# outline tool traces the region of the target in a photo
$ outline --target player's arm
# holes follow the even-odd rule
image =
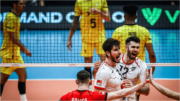
[[[72,49],[72,44],[71,39],[78,26],[79,18],[79,17],[81,14],[80,6],[79,5],[79,1],[77,0],[75,4],[74,13],[75,11],[73,22],[71,25],[71,26],[68,39],[67,46],[68,50],[71,51],[69,47],[71,46]]]
[[[71,51],[69,47],[70,45],[72,49],[72,44],[71,39],[73,35],[77,28],[79,19],[79,16],[74,16],[73,23],[72,22],[71,26],[68,39],[67,46],[68,50]]]
[[[150,63],[156,63],[156,58],[155,53],[153,49],[153,46],[151,36],[148,30],[146,28],[145,33],[146,37],[145,35],[146,39],[146,43],[145,46],[149,54],[149,57]],[[155,66],[152,66],[153,72],[153,74],[155,70]],[[150,73],[150,70],[147,71]]]
[[[152,71],[152,67],[150,70],[150,74],[149,79],[150,83],[161,93],[166,96],[170,98],[177,99],[175,100],[180,100],[180,93],[179,93],[172,91],[169,89],[165,87],[164,87],[161,85],[157,83],[153,80]]]
[[[94,90],[97,91],[105,91],[105,88],[108,81],[109,73],[107,72],[110,72],[104,69],[99,71],[98,71],[96,75],[96,78],[94,84]]]
[[[93,7],[90,9],[90,13],[96,13],[101,15],[102,19],[103,19],[108,22],[110,22],[111,18],[110,17],[110,12],[108,11],[102,11],[97,9]]]
[[[146,43],[145,46],[149,54],[149,57],[150,63],[156,63],[156,59],[155,52],[154,52],[152,43]],[[153,73],[152,71],[153,74],[155,70],[155,66],[152,66],[153,71],[152,69]],[[150,72],[150,70],[147,71]]]
[[[147,64],[146,66],[145,62],[142,62],[140,65],[141,70],[140,71],[139,78],[140,76],[140,81],[142,82],[143,81],[143,77],[144,73],[147,73]],[[142,88],[137,91],[139,93],[147,96],[149,94],[150,88],[149,87],[149,83],[146,83]]]
[[[26,53],[27,56],[31,56],[31,52],[25,47],[15,35],[15,32],[7,32],[9,36],[9,38],[13,43],[14,44],[15,44],[20,47],[20,50],[25,53]]]
[[[122,98],[135,92],[145,85],[146,83],[147,73],[145,73],[143,77],[143,79],[141,83],[132,87],[128,88],[125,88],[115,92],[108,93],[107,100],[112,100]]]
[[[94,80],[96,78],[96,74],[101,64],[101,62],[100,61],[96,61],[94,64],[93,74]]]

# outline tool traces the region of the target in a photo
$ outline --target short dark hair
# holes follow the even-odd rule
[[[103,47],[102,47],[105,53],[107,51],[111,52],[111,49],[114,47],[112,46],[116,46],[120,47],[120,42],[117,40],[112,38],[108,38],[103,44]],[[106,57],[108,57],[107,54]]]
[[[13,9],[13,4],[16,3],[14,4],[18,4],[19,0],[12,0],[14,1],[10,1],[10,5]]]
[[[82,70],[78,72],[77,75],[77,80],[82,83],[88,83],[88,82],[90,78],[90,73],[89,72],[85,70]]]
[[[129,5],[125,5],[123,8],[124,12],[129,14],[132,15],[136,15],[136,13],[139,8],[139,7],[133,4],[127,4]]]
[[[138,37],[134,36],[127,38],[126,41],[126,45],[129,45],[130,41],[133,41],[137,43],[140,43],[140,39]]]

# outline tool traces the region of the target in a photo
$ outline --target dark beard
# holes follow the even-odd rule
[[[131,56],[131,54],[128,47],[128,54],[127,54],[129,58],[129,59],[133,60],[137,57],[133,58]]]
[[[116,63],[120,63],[118,62],[120,61],[116,62],[115,59],[117,57],[113,57],[110,53],[111,57],[111,60]]]

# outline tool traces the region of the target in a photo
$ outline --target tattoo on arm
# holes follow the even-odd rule
[[[74,19],[70,29],[71,31],[75,32],[76,29],[78,25],[79,17],[75,16],[74,15]]]

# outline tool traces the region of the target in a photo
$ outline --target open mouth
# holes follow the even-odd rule
[[[138,55],[136,53],[132,53],[133,57],[134,56]]]

